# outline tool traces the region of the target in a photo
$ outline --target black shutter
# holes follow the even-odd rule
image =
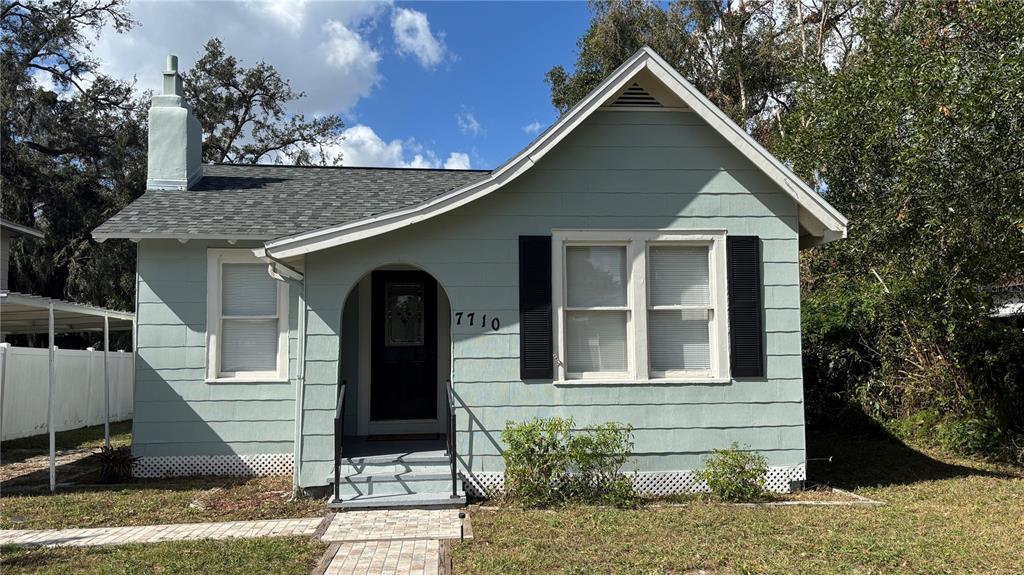
[[[756,236],[727,236],[727,284],[729,304],[730,356],[731,376],[736,377],[765,377],[764,339],[760,239]]]
[[[519,236],[519,293],[520,327],[520,375],[522,379],[553,379],[552,300],[551,236]]]

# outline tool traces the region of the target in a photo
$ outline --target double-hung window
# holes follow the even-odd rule
[[[725,233],[720,231],[556,231],[553,236],[553,251],[557,381],[583,380],[617,382],[697,381],[728,380],[728,355],[725,272]]]
[[[654,242],[647,247],[647,344],[650,375],[654,378],[696,376],[711,377],[711,332],[715,311],[710,295],[711,244],[670,244]]]
[[[570,245],[565,248],[566,303],[564,320],[568,375],[575,378],[610,377],[628,377],[628,337],[631,313],[628,301],[627,245],[617,245]]]
[[[267,271],[267,265],[259,260],[248,250],[225,249],[209,251],[208,280],[208,311],[207,334],[209,380],[287,380],[287,284],[271,277]]]

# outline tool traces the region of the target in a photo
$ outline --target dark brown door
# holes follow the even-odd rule
[[[371,421],[437,419],[437,288],[435,280],[424,271],[377,271],[372,274],[371,380]]]

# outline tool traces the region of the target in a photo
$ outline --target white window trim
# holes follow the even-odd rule
[[[730,382],[726,269],[726,230],[552,230],[552,298],[555,333],[555,384],[581,384],[726,383]],[[710,369],[695,372],[677,371],[653,374],[649,367],[647,316],[648,312],[646,270],[648,249],[652,244],[709,245],[709,285],[713,315],[709,325]],[[565,362],[566,309],[565,247],[581,245],[626,245],[627,301],[630,310],[627,314],[627,347],[628,371],[623,373],[568,373]]]
[[[277,369],[272,371],[251,371],[221,372],[220,367],[220,356],[219,335],[221,330],[222,284],[222,266],[226,263],[260,264],[264,262],[253,255],[251,249],[208,249],[207,299],[207,331],[206,336],[207,358],[207,383],[279,382],[284,383],[288,381],[288,286],[286,282],[276,281],[277,292],[278,345]]]

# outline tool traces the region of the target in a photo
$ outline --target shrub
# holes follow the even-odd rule
[[[541,507],[575,503],[601,503],[620,507],[634,505],[636,498],[630,478],[620,472],[633,447],[631,426],[608,422],[586,430],[573,430],[574,422],[571,418],[535,418],[527,422],[508,422],[501,435],[506,447],[503,453],[505,464],[505,495],[509,500],[526,507]]]
[[[113,448],[106,446],[102,447],[98,456],[100,464],[100,483],[119,483],[131,478],[133,466],[139,458],[132,455],[131,448],[126,446]]]
[[[769,497],[763,482],[768,469],[765,457],[757,453],[741,450],[737,443],[733,443],[729,448],[714,450],[705,463],[705,467],[696,474],[698,480],[706,482],[713,496],[724,501],[738,502],[763,500]]]
[[[1002,442],[1002,432],[997,422],[988,418],[973,418],[955,419],[951,418],[938,424],[936,428],[936,439],[941,447],[951,452],[966,455],[995,453]]]

